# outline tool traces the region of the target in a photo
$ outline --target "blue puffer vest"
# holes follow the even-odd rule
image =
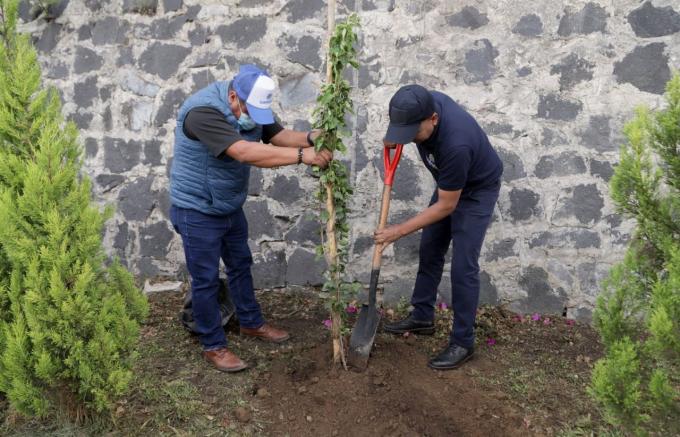
[[[219,110],[233,127],[238,130],[238,121],[230,109],[227,98],[228,82],[216,82],[190,96],[179,109],[175,133],[174,154],[170,178],[170,196],[172,204],[181,208],[193,209],[209,215],[228,215],[240,208],[246,200],[250,170],[250,165],[242,163],[225,156],[221,159],[215,158],[203,143],[189,138],[183,133],[183,123],[190,110],[197,107],[208,106]],[[246,141],[260,141],[262,134],[262,127],[258,126],[252,130],[239,132]]]

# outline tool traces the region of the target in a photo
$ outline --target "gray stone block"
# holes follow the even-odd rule
[[[182,8],[183,2],[183,0],[163,0],[164,9],[166,13],[176,11]]]
[[[559,36],[569,36],[573,34],[588,34],[596,32],[600,32],[604,33],[606,30],[608,14],[604,8],[594,2],[589,2],[579,11],[574,13],[568,12],[561,18],[558,30]]]
[[[601,161],[593,159],[590,163],[590,171],[592,175],[602,178],[604,181],[609,182],[614,173],[614,170],[610,162],[606,161]]]
[[[324,273],[326,269],[326,261],[322,258],[317,258],[315,253],[303,249],[297,248],[289,258],[287,262],[286,283],[290,285],[306,285],[317,286],[324,283]]]
[[[78,111],[70,115],[69,119],[75,123],[79,130],[84,130],[89,129],[90,124],[93,118],[93,114],[90,112]]]
[[[508,182],[525,177],[526,175],[521,157],[514,152],[499,148],[495,149],[503,163],[504,169],[502,178],[504,182]]]
[[[496,286],[494,285],[491,277],[488,272],[484,271],[480,271],[480,283],[479,304],[494,305],[494,306],[500,304],[500,300],[498,294]]]
[[[549,249],[572,248],[576,249],[595,248],[600,248],[601,241],[599,233],[585,229],[576,229],[574,230],[561,230],[540,232],[531,235],[528,245],[530,249],[539,247]]]
[[[482,14],[479,10],[471,6],[466,6],[456,13],[452,15],[445,17],[446,21],[450,26],[466,28],[472,30],[477,29],[489,23],[489,20],[486,14]]]
[[[97,139],[89,137],[85,141],[85,146],[86,156],[89,157],[94,157],[97,155],[98,149],[98,143]]]
[[[541,179],[546,179],[550,177],[558,177],[585,173],[587,170],[585,163],[582,157],[575,152],[571,152],[567,151],[558,155],[546,156],[542,157],[537,164],[534,172],[537,177]]]
[[[285,241],[301,244],[310,245],[317,245],[321,243],[320,232],[322,224],[312,215],[303,215],[293,227],[289,230],[285,236]]]
[[[315,75],[308,73],[301,76],[297,76],[289,77],[280,81],[280,104],[283,109],[290,109],[302,105],[312,105],[316,98],[319,92],[319,86]]]
[[[243,49],[247,48],[257,41],[261,40],[267,30],[267,18],[263,16],[257,17],[247,17],[241,18],[228,25],[223,25],[218,27],[215,32],[221,37],[223,44],[233,44],[239,49]]]
[[[466,82],[470,83],[479,82],[488,82],[496,73],[495,59],[500,53],[496,50],[488,39],[482,39],[474,42],[472,49],[467,51],[465,55],[465,60],[464,67],[471,76]]]
[[[571,89],[578,83],[591,80],[593,77],[593,70],[596,65],[592,63],[574,53],[572,53],[551,67],[551,74],[560,74],[560,91]]]
[[[62,27],[62,25],[53,21],[52,20],[45,28],[43,32],[35,45],[37,50],[44,53],[48,53],[52,51],[57,45],[59,41],[59,38]]]
[[[157,276],[160,271],[151,258],[147,257],[140,257],[135,266],[137,270],[139,278],[143,280],[149,278]]]
[[[192,74],[192,80],[194,84],[194,90],[199,90],[211,84],[216,80],[213,74],[207,68],[205,70]]]
[[[576,101],[564,99],[557,94],[539,95],[539,102],[537,110],[537,114],[539,118],[549,119],[561,121],[570,121],[575,119],[581,111],[583,106],[580,101]]]
[[[113,173],[123,173],[131,169],[140,162],[141,143],[134,140],[126,141],[120,138],[104,137],[104,167]]]
[[[125,179],[122,175],[102,174],[98,174],[95,179],[97,184],[101,188],[103,192],[107,192],[115,188],[123,183]]]
[[[124,222],[119,225],[119,228],[114,239],[113,246],[114,248],[119,250],[119,253],[122,253],[123,256],[126,249],[129,239],[128,224]]]
[[[166,221],[161,221],[139,228],[140,256],[149,257],[157,259],[163,259],[167,253],[167,247],[174,237],[174,232],[169,229]]]
[[[124,44],[127,40],[127,34],[130,29],[130,24],[125,20],[120,20],[116,17],[108,16],[96,22],[92,30],[92,43],[98,46],[116,44]]]
[[[182,89],[171,89],[165,93],[161,101],[160,107],[157,111],[154,121],[155,126],[161,126],[167,121],[176,119],[177,115],[177,110],[188,96]]]
[[[320,56],[321,42],[321,38],[309,35],[304,35],[300,37],[285,34],[277,39],[277,43],[278,47],[285,51],[288,59],[292,62],[298,63],[317,71],[321,70],[322,62],[322,57]]]
[[[87,108],[93,105],[94,99],[98,97],[99,91],[97,85],[97,76],[91,76],[84,80],[76,82],[74,85],[74,103],[80,108]]]
[[[519,254],[515,248],[516,242],[516,238],[507,238],[499,241],[494,241],[486,253],[485,258],[486,262],[490,262],[508,258],[517,256]]]
[[[604,202],[602,195],[595,184],[581,184],[567,191],[567,195],[560,200],[560,205],[557,212],[557,217],[568,217],[575,216],[581,224],[591,224],[596,223],[601,219]]]
[[[513,188],[509,194],[510,200],[510,215],[514,221],[520,221],[527,220],[533,217],[538,217],[541,213],[541,208],[539,204],[540,195],[529,189],[517,188]]]
[[[141,54],[138,62],[140,66],[145,72],[158,75],[162,79],[166,80],[173,76],[177,71],[180,65],[189,54],[191,49],[177,45],[154,42]]]
[[[117,208],[122,214],[126,221],[146,221],[155,205],[155,200],[151,188],[154,178],[153,176],[141,177],[125,185],[119,192]]]
[[[161,165],[162,163],[161,146],[162,142],[157,139],[153,139],[145,141],[144,146],[144,158],[143,162],[146,164],[155,165]]]
[[[650,38],[666,36],[676,33],[680,31],[680,15],[670,6],[656,8],[651,1],[645,1],[642,5],[631,12],[627,18],[636,35],[643,38]]]
[[[256,167],[251,167],[250,178],[249,180],[248,193],[249,196],[259,196],[262,192],[264,181],[264,177],[261,169]]]
[[[174,38],[176,35],[182,28],[187,21],[185,16],[178,16],[178,17],[158,19],[151,23],[149,31],[151,38],[159,40],[166,40]]]
[[[657,94],[662,94],[665,90],[665,85],[670,79],[669,57],[665,52],[666,44],[660,42],[637,47],[630,53],[625,56],[620,62],[616,62],[614,66],[614,72],[617,82],[622,83],[629,83],[642,91]]]
[[[267,191],[268,196],[272,199],[279,201],[285,207],[289,207],[294,203],[302,198],[305,193],[301,190],[298,178],[294,176],[292,177],[288,177],[281,175],[277,175],[273,180],[270,187]]]
[[[103,58],[96,54],[94,51],[82,46],[78,46],[76,49],[74,65],[74,72],[77,74],[85,73],[97,70],[101,68],[103,64]]]
[[[581,131],[579,135],[584,145],[594,149],[599,152],[606,152],[616,150],[617,146],[611,139],[610,117],[603,115],[595,115],[590,117],[588,127]]]
[[[263,254],[255,254],[252,269],[254,288],[258,289],[267,288],[280,287],[285,285],[286,277],[287,265],[285,252],[281,251],[268,251]]]
[[[289,0],[283,10],[287,13],[287,20],[292,23],[297,23],[303,20],[313,18],[321,18],[326,9],[325,2],[322,0]]]
[[[120,49],[118,58],[116,62],[116,67],[120,67],[128,65],[133,65],[135,62],[131,47],[121,47]]]
[[[249,236],[251,240],[258,241],[264,239],[272,240],[270,239],[278,240],[282,239],[282,232],[279,225],[274,217],[270,212],[266,200],[250,200],[246,202],[243,208],[249,225]]]
[[[566,305],[567,299],[563,289],[560,288],[554,289],[549,280],[548,274],[543,268],[531,265],[523,271],[519,280],[520,287],[526,291],[528,295],[527,299],[523,305],[526,311],[537,311],[543,313],[558,314],[562,314]]]
[[[206,43],[208,39],[208,33],[207,29],[200,25],[196,25],[196,27],[188,32],[189,41],[192,46],[198,46],[202,45]]]
[[[541,35],[543,31],[543,25],[542,21],[538,15],[534,14],[529,14],[521,17],[517,24],[513,27],[512,32],[526,37],[537,37]]]
[[[90,39],[92,36],[92,29],[90,25],[86,24],[78,28],[77,34],[78,36],[78,41],[82,41]]]
[[[422,193],[421,185],[419,181],[418,169],[415,163],[409,159],[405,157],[401,159],[396,171],[394,184],[392,190],[392,198],[396,200],[413,201],[417,199]],[[381,169],[381,173],[384,177],[384,169]]]

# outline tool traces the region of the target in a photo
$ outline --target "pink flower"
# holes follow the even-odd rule
[[[323,321],[323,325],[328,329],[330,329],[332,325],[332,321],[329,319],[327,319]]]
[[[438,304],[437,303],[437,308],[444,311],[448,309],[448,305],[443,301]]]
[[[348,304],[346,308],[346,312],[350,314],[358,313],[356,312],[358,311],[357,307],[352,304]]]
[[[531,317],[532,320],[535,321],[539,321],[541,318],[540,314],[536,313],[534,313]]]
[[[546,325],[550,325],[552,323],[550,319],[551,318],[545,318],[543,322]]]
[[[566,324],[569,326],[574,326],[575,324],[575,320],[571,319],[566,319]]]
[[[496,340],[493,338],[487,338],[486,343],[487,345],[492,346],[496,344]]]
[[[516,322],[521,323],[523,322],[523,318],[519,315],[515,315],[512,320]]]

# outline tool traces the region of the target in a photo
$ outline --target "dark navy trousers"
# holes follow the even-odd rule
[[[419,266],[411,303],[414,308],[412,316],[415,320],[426,321],[434,320],[436,298],[443,271],[446,254],[450,245],[454,245],[451,269],[453,327],[449,342],[469,349],[474,346],[474,327],[480,287],[478,260],[487,228],[491,220],[495,204],[499,195],[500,181],[490,187],[463,193],[454,212],[440,221],[426,227],[422,232],[419,255]],[[437,201],[437,191],[434,192],[431,204]]]
[[[194,210],[171,206],[170,217],[175,230],[182,238],[187,267],[191,276],[192,310],[199,338],[204,350],[212,350],[227,346],[226,336],[221,321],[218,298],[219,292],[219,266],[221,258],[225,264],[230,296],[234,303],[241,327],[258,328],[265,323],[258,303],[254,294],[251,266],[253,261],[248,242],[248,224],[242,208],[227,216],[219,216],[207,215]]]

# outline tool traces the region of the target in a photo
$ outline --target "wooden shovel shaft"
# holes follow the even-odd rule
[[[382,245],[375,244],[374,250],[368,297],[369,297],[369,308],[375,308],[376,304],[377,286],[380,272],[382,253]],[[384,184],[382,199],[378,229],[381,230],[386,226],[389,210],[391,190],[391,185]]]

